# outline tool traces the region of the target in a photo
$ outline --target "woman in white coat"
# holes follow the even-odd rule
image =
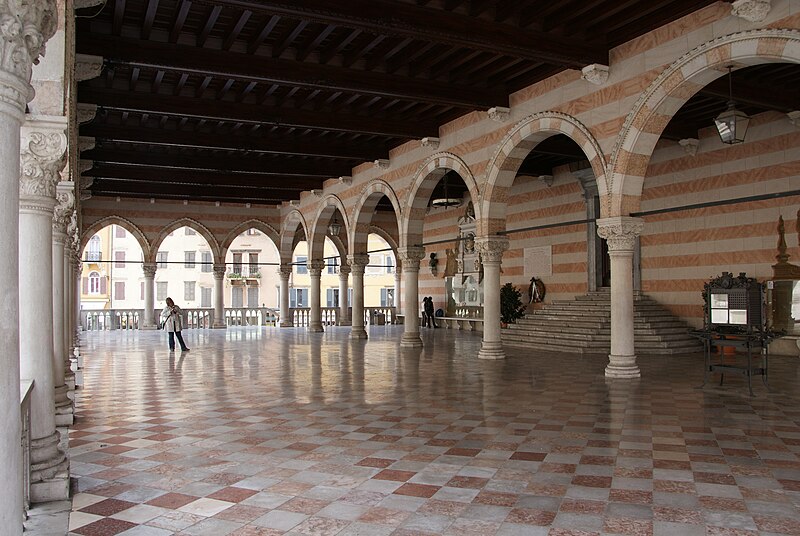
[[[166,300],[166,305],[160,314],[163,321],[163,329],[168,333],[169,341],[169,347],[170,351],[175,351],[175,337],[176,335],[181,347],[182,352],[190,350],[186,346],[181,334],[183,318],[181,309],[176,305],[172,299],[168,297]]]

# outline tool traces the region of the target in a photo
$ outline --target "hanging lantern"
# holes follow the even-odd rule
[[[735,103],[732,95],[731,66],[728,67],[729,93],[728,108],[715,118],[715,125],[722,143],[729,144],[736,144],[744,142],[750,119],[748,115],[741,111],[736,109]]]
[[[331,236],[338,236],[341,230],[341,226],[338,222],[336,217],[336,213],[334,212],[333,218],[328,227],[328,234]]]

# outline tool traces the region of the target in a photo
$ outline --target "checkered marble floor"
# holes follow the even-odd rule
[[[308,334],[301,329],[247,328],[185,332],[191,352],[170,354],[162,332],[85,333],[85,386],[77,395],[77,422],[69,434],[74,493],[69,534],[89,536],[232,535],[238,536],[473,535],[709,535],[800,534],[800,360],[773,357],[770,393],[757,381],[755,398],[747,396],[742,377],[727,378],[725,385],[698,389],[702,376],[701,356],[640,357],[642,380],[610,381],[603,377],[604,359],[509,349],[507,361],[477,361],[480,335],[444,329],[426,331],[424,350],[400,349],[401,326],[371,327],[370,341],[350,341],[348,328],[329,328],[325,334]]]

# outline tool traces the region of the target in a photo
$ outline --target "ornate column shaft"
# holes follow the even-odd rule
[[[349,316],[349,302],[348,297],[350,266],[345,264],[340,265],[339,280],[339,304],[338,326],[351,326],[351,320]]]
[[[367,334],[364,325],[364,292],[363,279],[365,268],[369,263],[369,256],[365,254],[358,254],[354,255],[348,255],[348,263],[351,267],[352,275],[353,296],[351,326],[351,339],[367,339]]]
[[[629,378],[639,378],[640,374],[636,361],[634,345],[634,307],[632,263],[636,238],[642,233],[643,221],[637,218],[625,217],[614,217],[597,220],[599,236],[607,240],[609,250],[611,274],[611,351],[605,373],[606,377]]]
[[[19,227],[20,244],[25,246],[19,248],[19,282],[20,290],[19,337],[26,343],[20,347],[21,377],[34,380],[35,384],[31,399],[31,501],[38,502],[67,499],[69,490],[68,462],[59,447],[60,436],[55,427],[53,308],[53,281],[52,232],[57,180],[65,162],[67,118],[61,116],[29,118],[21,129]]]
[[[53,373],[55,404],[55,417],[57,426],[72,426],[74,419],[73,402],[68,396],[68,388],[65,382],[65,362],[68,358],[68,347],[66,342],[65,301],[66,286],[65,281],[65,244],[67,240],[67,228],[74,204],[74,184],[70,181],[60,181],[56,188],[57,202],[52,220],[52,306],[53,328]]]
[[[153,263],[143,263],[142,267],[144,278],[144,311],[141,329],[146,330],[154,330],[157,326],[155,319],[154,281],[157,270],[157,264]]]
[[[483,313],[484,317],[482,346],[477,357],[483,359],[505,359],[505,354],[502,347],[500,322],[501,318],[500,295],[500,269],[502,261],[503,252],[507,250],[509,246],[508,238],[497,236],[479,237],[476,241],[476,247],[480,255],[484,273],[484,300]]]
[[[280,279],[280,302],[279,306],[280,310],[280,327],[293,327],[293,319],[291,315],[289,304],[290,304],[289,295],[289,280],[293,271],[291,265],[281,265],[278,271]]]
[[[63,314],[65,325],[64,342],[66,350],[65,361],[65,382],[69,391],[73,391],[75,387],[75,376],[71,368],[71,360],[73,352],[73,340],[75,329],[74,315],[75,309],[74,301],[80,297],[75,295],[76,288],[75,284],[74,265],[75,236],[77,232],[77,212],[73,208],[67,228],[67,241],[65,245],[63,261],[64,265],[64,279],[65,297]]]
[[[419,300],[418,279],[421,259],[425,256],[424,248],[420,247],[401,248],[398,252],[403,269],[403,273],[405,280],[403,307],[405,313],[404,330],[401,341],[401,347],[419,348],[423,346],[419,330]]]
[[[227,325],[225,317],[224,306],[224,279],[226,271],[226,266],[223,264],[213,264],[214,290],[214,319],[212,325],[212,329],[226,329]]]
[[[321,320],[321,277],[322,271],[326,265],[324,261],[320,260],[311,260],[307,262],[308,271],[310,276],[310,294],[309,299],[310,313],[308,332],[324,332]]]
[[[74,278],[73,285],[73,289],[75,296],[73,303],[73,324],[74,328],[73,335],[73,355],[79,355],[80,347],[81,317],[81,300],[83,264],[80,254],[82,253],[76,248],[72,253],[73,257],[73,274]]]

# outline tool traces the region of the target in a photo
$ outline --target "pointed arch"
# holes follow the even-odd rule
[[[141,247],[143,255],[143,259],[147,260],[150,258],[151,248],[150,243],[142,231],[131,221],[116,215],[112,215],[103,218],[94,222],[82,232],[80,244],[80,251],[83,251],[91,237],[102,229],[110,225],[118,225],[133,235]]]
[[[342,226],[345,231],[344,237],[349,237],[349,223],[346,210],[343,203],[340,198],[335,195],[331,194],[323,199],[319,206],[312,228],[311,235],[309,238],[309,259],[322,259],[324,255],[324,244],[329,223],[333,215],[337,210],[342,220]],[[340,240],[332,240],[338,250],[341,257],[345,259],[348,252],[348,244]],[[344,246],[343,250],[340,246]]]
[[[185,227],[191,228],[203,237],[207,242],[211,250],[213,259],[215,264],[220,264],[224,262],[224,257],[220,257],[220,250],[218,241],[208,228],[196,220],[189,218],[180,218],[166,225],[159,233],[153,242],[153,246],[151,250],[151,255],[147,262],[155,262],[156,254],[160,245],[169,234],[180,228]]]
[[[460,176],[466,185],[476,213],[476,219],[480,220],[480,191],[476,180],[468,165],[457,155],[447,152],[439,152],[426,159],[416,171],[406,204],[409,208],[404,215],[399,240],[407,246],[422,243],[422,239],[424,220],[432,193],[442,177],[449,171],[454,171]]]
[[[281,264],[288,264],[292,262],[292,257],[295,247],[300,241],[307,240],[308,235],[307,226],[305,219],[300,211],[296,209],[292,209],[286,216],[281,227],[280,244],[279,251]]]
[[[589,161],[596,180],[600,197],[605,198],[607,190],[606,165],[602,150],[599,144],[586,126],[570,115],[558,112],[546,111],[531,115],[517,123],[506,135],[499,145],[488,165],[486,189],[481,204],[481,217],[478,217],[478,230],[481,235],[492,235],[506,230],[506,219],[508,195],[521,164],[533,148],[545,139],[558,134],[564,134],[575,142],[582,150]]]
[[[397,226],[400,230],[402,214],[401,206],[398,197],[390,185],[382,179],[375,179],[367,183],[353,210],[352,223],[349,234],[350,254],[366,253],[369,230],[374,212],[378,202],[384,195],[389,199],[394,209]]]
[[[221,244],[220,249],[221,257],[224,259],[227,254],[227,252],[235,238],[250,229],[255,229],[266,235],[273,243],[278,251],[280,246],[280,234],[274,227],[269,224],[256,219],[250,219],[238,225],[231,231],[228,234]]]
[[[663,130],[677,111],[695,94],[706,85],[727,73],[727,66],[742,67],[775,62],[800,63],[800,31],[785,29],[760,29],[727,35],[707,42],[686,53],[663,71],[641,95],[627,116],[613,149],[609,166],[610,178],[610,193],[606,215],[611,216],[627,215],[639,209],[645,174],[652,154]]]

